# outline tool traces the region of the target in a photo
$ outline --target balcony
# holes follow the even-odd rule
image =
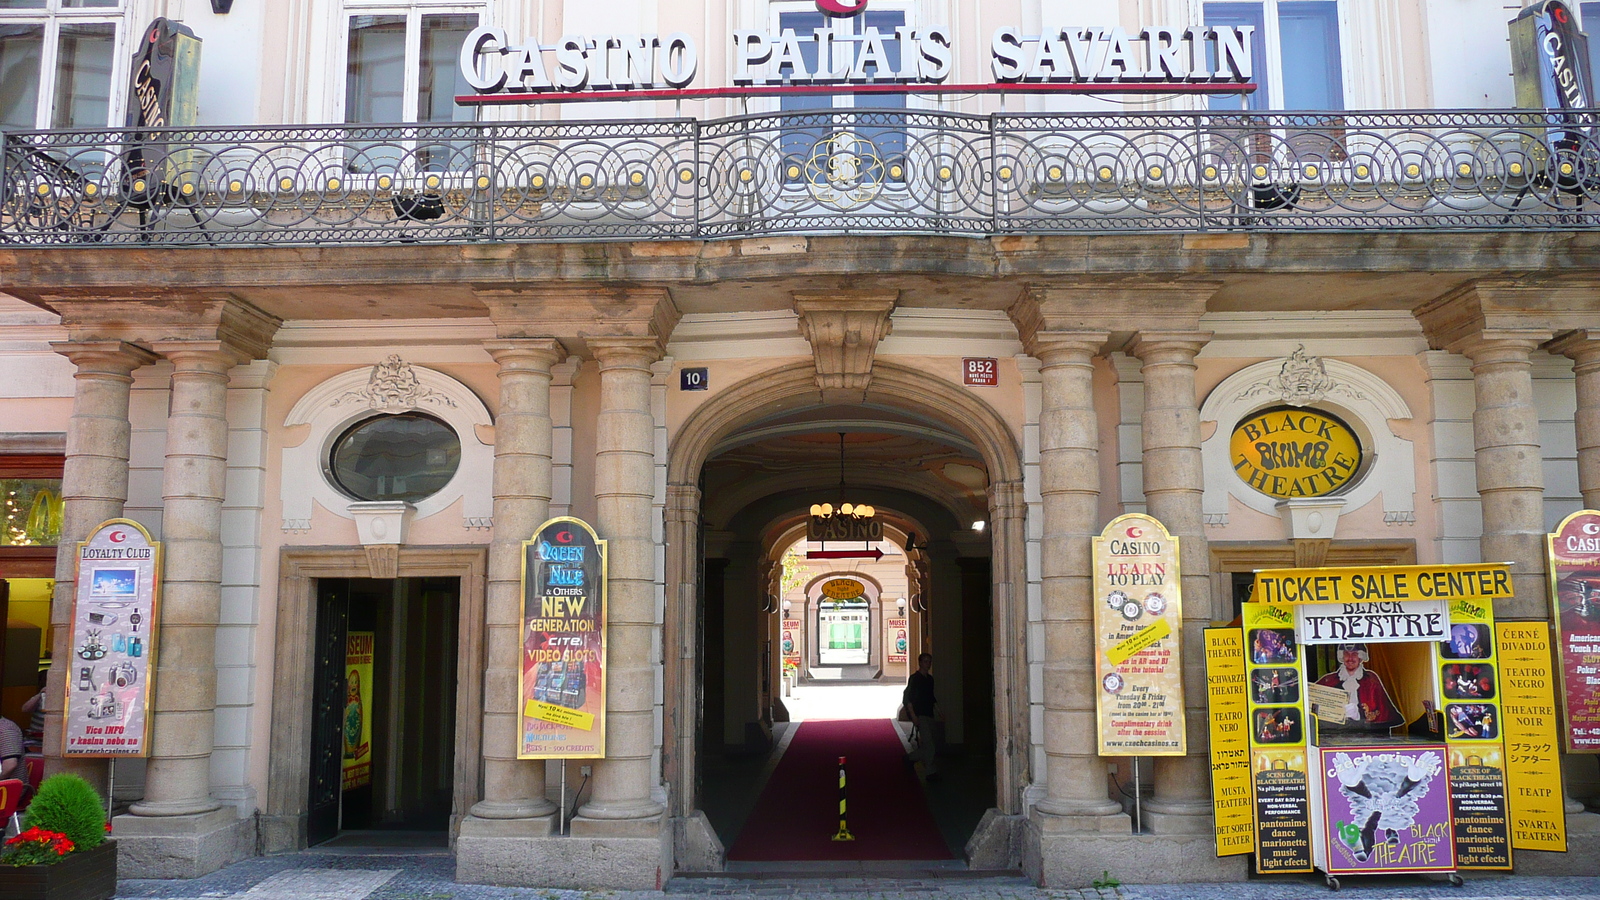
[[[262,127],[10,132],[1,135],[0,242],[7,245],[189,247],[715,239],[786,234],[1017,235],[1124,233],[1595,230],[1600,217],[1600,110],[1566,113],[1521,110],[1318,113],[966,114],[925,111],[834,110],[708,120],[676,119],[427,125]]]

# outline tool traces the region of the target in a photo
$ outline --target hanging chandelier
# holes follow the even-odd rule
[[[882,540],[882,523],[875,519],[876,509],[869,504],[848,502],[845,472],[845,433],[839,433],[839,491],[837,504],[825,502],[811,505],[808,523],[808,539],[814,541],[858,541],[869,542]]]

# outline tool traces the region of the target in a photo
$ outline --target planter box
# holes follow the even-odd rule
[[[0,895],[9,900],[109,900],[116,893],[117,873],[117,852],[115,840],[108,840],[96,849],[71,854],[54,865],[22,866],[0,865]]]

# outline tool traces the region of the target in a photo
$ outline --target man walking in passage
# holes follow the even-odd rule
[[[937,769],[934,733],[935,723],[936,701],[934,680],[931,674],[933,659],[931,653],[922,653],[918,658],[918,670],[910,675],[903,696],[903,704],[910,709],[915,725],[914,735],[915,749],[906,757],[909,763],[923,762],[925,779],[931,783],[937,783],[940,779]]]

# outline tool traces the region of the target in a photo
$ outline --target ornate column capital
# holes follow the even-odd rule
[[[1102,353],[1106,349],[1109,333],[1102,331],[1036,331],[1024,336],[1024,345],[1029,355],[1039,359],[1045,368],[1063,365],[1088,365],[1092,358]]]
[[[847,392],[858,401],[870,384],[876,347],[891,331],[890,315],[899,299],[899,291],[835,291],[831,292],[793,292],[794,307],[799,317],[799,331],[812,347],[818,387],[826,396],[833,392]]]
[[[1147,365],[1154,363],[1179,363],[1192,365],[1196,356],[1212,338],[1212,331],[1159,331],[1139,331],[1129,346],[1127,352]]]
[[[560,342],[552,338],[526,338],[517,339],[485,341],[483,346],[503,371],[510,370],[535,370],[546,373],[565,358],[565,351]]]
[[[589,350],[600,365],[601,371],[619,368],[634,368],[643,369],[647,375],[653,376],[650,367],[665,355],[664,341],[655,336],[607,336],[589,338],[587,342]]]
[[[1527,364],[1532,353],[1552,338],[1549,330],[1529,329],[1485,329],[1463,335],[1445,348],[1468,357],[1473,361],[1474,367],[1506,363]]]
[[[1141,329],[1179,331],[1196,329],[1210,299],[1223,285],[1219,281],[1146,281],[1134,279],[1106,279],[1028,284],[1008,312],[1027,345],[1029,333],[1036,331],[1106,331],[1115,345],[1120,346]]]
[[[152,347],[159,343],[192,343],[219,342],[230,348],[240,362],[266,357],[281,320],[229,294],[186,294],[169,292],[94,298],[51,296],[47,302],[57,311],[74,342],[114,340],[129,341]]]
[[[1551,339],[1559,324],[1577,314],[1580,320],[1592,318],[1592,312],[1579,312],[1593,307],[1594,287],[1567,283],[1545,283],[1503,279],[1479,279],[1460,286],[1415,308],[1413,312],[1432,347],[1477,358],[1478,352],[1513,349],[1506,341],[1531,340],[1536,345]]]
[[[122,340],[99,340],[95,341],[68,341],[52,342],[51,346],[57,353],[66,357],[82,372],[131,379],[132,371],[154,362],[160,357],[148,349]]]
[[[1561,333],[1545,346],[1549,352],[1566,356],[1574,361],[1577,374],[1586,374],[1600,365],[1600,329],[1578,329]]]
[[[651,337],[664,346],[681,315],[667,288],[656,286],[620,286],[579,284],[544,284],[513,289],[477,290],[474,295],[485,305],[501,339],[556,339],[571,355],[592,356],[592,341],[607,337]]]
[[[198,372],[224,376],[233,367],[250,361],[252,357],[233,344],[222,340],[171,340],[152,342],[151,347],[163,357],[171,361],[179,372]]]

